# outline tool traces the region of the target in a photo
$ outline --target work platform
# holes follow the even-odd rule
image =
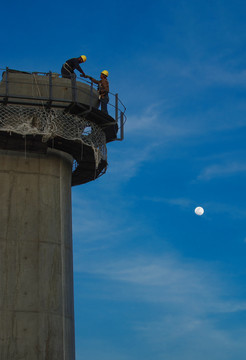
[[[119,99],[118,94],[109,93],[110,101],[108,105],[109,115],[99,110],[99,99],[98,92],[93,83],[84,79],[80,81],[61,78],[59,74],[50,72],[46,73],[33,72],[33,73],[18,71],[7,68],[2,70],[2,79],[0,83],[0,149],[28,152],[33,152],[43,154],[47,153],[51,148],[68,153],[73,157],[72,185],[79,185],[95,179],[104,174],[107,168],[107,154],[106,143],[124,139],[125,108]]]

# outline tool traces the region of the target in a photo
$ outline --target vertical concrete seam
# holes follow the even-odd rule
[[[40,205],[41,201],[40,192],[41,191],[40,186],[40,172],[41,160],[39,157],[38,166],[39,173],[38,180],[38,202],[39,206],[38,213],[38,222],[37,220],[38,226],[38,237],[37,242],[38,240],[38,255],[39,253],[38,260],[38,278],[37,280],[39,285],[38,288],[38,321],[37,319],[38,324],[38,328],[40,332],[40,266],[41,266],[40,261],[40,250],[41,252],[40,245]],[[38,335],[37,341],[37,345],[38,349],[37,350],[38,356],[38,360],[40,359],[41,348],[40,337],[40,333]]]
[[[64,256],[65,246],[64,241],[63,220],[63,213],[64,212],[60,211],[60,221],[61,241],[61,265],[62,277],[62,306],[63,326],[63,360],[66,360],[66,331],[65,312],[65,289],[64,278],[65,274],[64,263]],[[59,202],[60,208],[62,207],[63,208],[62,187],[63,180],[62,177],[62,159],[60,158],[59,160],[60,164],[59,168],[60,172],[59,183],[60,188],[59,195]]]

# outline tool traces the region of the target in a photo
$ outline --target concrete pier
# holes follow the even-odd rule
[[[73,266],[72,253],[71,194],[71,177],[72,157],[64,152],[56,150],[51,150],[46,154],[34,154],[15,151],[0,150],[0,320],[0,360],[75,360],[74,331]]]

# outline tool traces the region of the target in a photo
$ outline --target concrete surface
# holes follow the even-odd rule
[[[9,71],[8,76],[8,94],[12,100],[11,96],[21,96],[24,98],[20,101],[24,104],[28,102],[44,104],[42,101],[32,100],[32,98],[42,98],[49,99],[49,76],[44,75],[26,74],[19,72],[14,73]],[[55,77],[52,78],[52,99],[63,99],[67,102],[61,102],[53,101],[53,105],[61,104],[67,107],[72,100],[72,83],[70,79]],[[77,92],[77,101],[83,104],[90,105],[90,96],[91,92],[90,85],[79,81],[76,82]],[[93,89],[91,100],[91,105],[97,109],[99,106],[98,90]],[[5,96],[6,90],[6,71],[0,83],[0,95]],[[31,98],[28,101],[25,97]]]
[[[70,155],[55,150],[46,155],[28,154],[20,153],[0,150],[0,204],[1,208],[0,225],[0,360],[75,360],[74,341],[74,311],[71,208],[71,173],[72,159]]]

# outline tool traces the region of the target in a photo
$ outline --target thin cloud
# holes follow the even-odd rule
[[[151,345],[157,347],[160,355],[158,359],[169,357],[187,360],[199,358],[199,360],[204,360],[208,359],[217,360],[231,359],[236,357],[241,359],[241,354],[245,353],[246,345],[245,347],[246,331],[236,331],[233,329],[228,329],[221,325],[212,318],[203,319],[203,317],[183,316],[174,313],[160,318],[158,320],[147,323],[140,323],[136,324],[136,331],[139,331],[146,341]],[[179,345],[177,347],[177,339]]]
[[[230,176],[238,175],[240,173],[245,173],[246,171],[246,163],[232,162],[231,163],[221,164],[217,164],[211,165],[205,168],[198,176],[198,180],[202,180],[207,181],[216,178]]]
[[[103,339],[94,337],[92,338],[87,338],[84,336],[79,339],[77,348],[77,352],[81,351],[84,359],[95,359],[106,360],[110,359],[125,360],[135,360],[136,358],[126,353],[126,351],[122,345],[122,349],[119,344],[118,347],[114,342],[109,339]]]
[[[234,353],[245,348],[246,334],[237,334],[237,330],[232,329],[219,322],[218,318],[219,314],[223,314],[223,320],[227,316],[231,317],[235,314],[246,311],[246,303],[237,299],[236,290],[229,282],[225,283],[225,274],[220,272],[214,264],[187,260],[170,253],[163,256],[156,256],[144,255],[121,257],[113,260],[101,257],[82,259],[77,267],[78,272],[92,276],[94,280],[99,279],[96,292],[90,289],[90,297],[105,300],[136,303],[146,307],[146,315],[137,320],[134,316],[128,325],[135,332],[135,336],[145,340],[151,346],[158,350],[158,360],[169,354],[174,354],[176,348],[175,344],[180,344],[175,358],[179,358],[180,353],[184,353],[186,359],[194,358],[198,351],[204,350],[204,355],[198,357],[202,360],[207,359],[208,355],[205,344],[209,342],[209,358],[218,359],[217,354],[214,358],[213,351],[220,348],[223,354],[225,348],[231,349]]]
[[[121,178],[121,180],[128,180],[134,177],[138,172],[142,165],[150,160],[154,149],[156,145],[154,144],[148,143],[141,148],[133,147],[131,146],[124,150],[124,152],[120,151],[113,151],[111,155],[110,165],[109,172],[109,176],[112,177],[116,176]]]
[[[244,70],[238,71],[234,69],[227,69],[221,64],[203,64],[199,63],[195,68],[194,73],[199,73],[199,78],[202,80],[204,85],[210,86],[217,85],[221,86],[238,87],[246,87],[246,71]]]
[[[103,247],[106,248],[116,242],[123,234],[125,237],[128,232],[133,230],[122,216],[121,212],[125,205],[122,203],[122,208],[115,209],[114,205],[103,201],[103,198],[87,200],[80,197],[78,201],[74,195],[73,210],[73,235],[76,239],[76,242],[81,241],[83,245],[88,244],[89,248],[94,243],[104,244]]]
[[[126,124],[126,135],[152,139],[159,141],[161,138],[164,142],[174,138],[185,138],[192,135],[197,134],[199,128],[194,118],[194,124],[190,119],[184,118],[178,116],[174,117],[165,107],[161,107],[159,104],[155,104],[143,110],[142,114],[136,115],[130,115]]]
[[[206,212],[210,214],[225,214],[231,217],[231,218],[242,219],[246,218],[246,211],[244,207],[242,209],[239,205],[235,206],[225,203],[213,202],[210,201],[209,203],[208,201],[204,203],[204,207],[206,208]]]
[[[169,204],[171,205],[178,206],[182,208],[187,208],[191,207],[194,203],[194,201],[190,199],[186,198],[172,198],[154,197],[147,197],[144,199],[152,202]]]
[[[177,258],[171,254],[167,254],[166,256],[160,257],[140,256],[114,261],[108,259],[103,261],[97,259],[96,262],[83,262],[75,268],[78,272],[91,274],[107,281],[112,281],[112,293],[116,292],[113,284],[118,284],[116,288],[121,284],[125,289],[123,298],[129,300],[128,293],[131,294],[131,298],[135,300],[153,303],[160,303],[183,312],[193,314],[204,314],[222,312],[232,312],[241,311],[246,309],[245,303],[229,300],[222,300],[226,293],[229,298],[228,289],[225,288],[219,274],[211,264],[203,264],[188,262],[181,258]],[[233,298],[233,294],[231,289],[231,298]],[[126,290],[131,288],[130,293]]]
[[[214,86],[242,87],[246,87],[246,69],[238,70],[235,64],[227,64],[219,57],[215,58],[211,58],[206,61],[201,61],[200,58],[198,60],[194,59],[189,59],[189,62],[178,59],[172,58],[160,61],[154,59],[155,65],[154,67],[160,76],[166,79],[168,83],[172,80],[174,84],[179,84],[182,88],[186,87],[186,89],[193,86],[193,90]]]

